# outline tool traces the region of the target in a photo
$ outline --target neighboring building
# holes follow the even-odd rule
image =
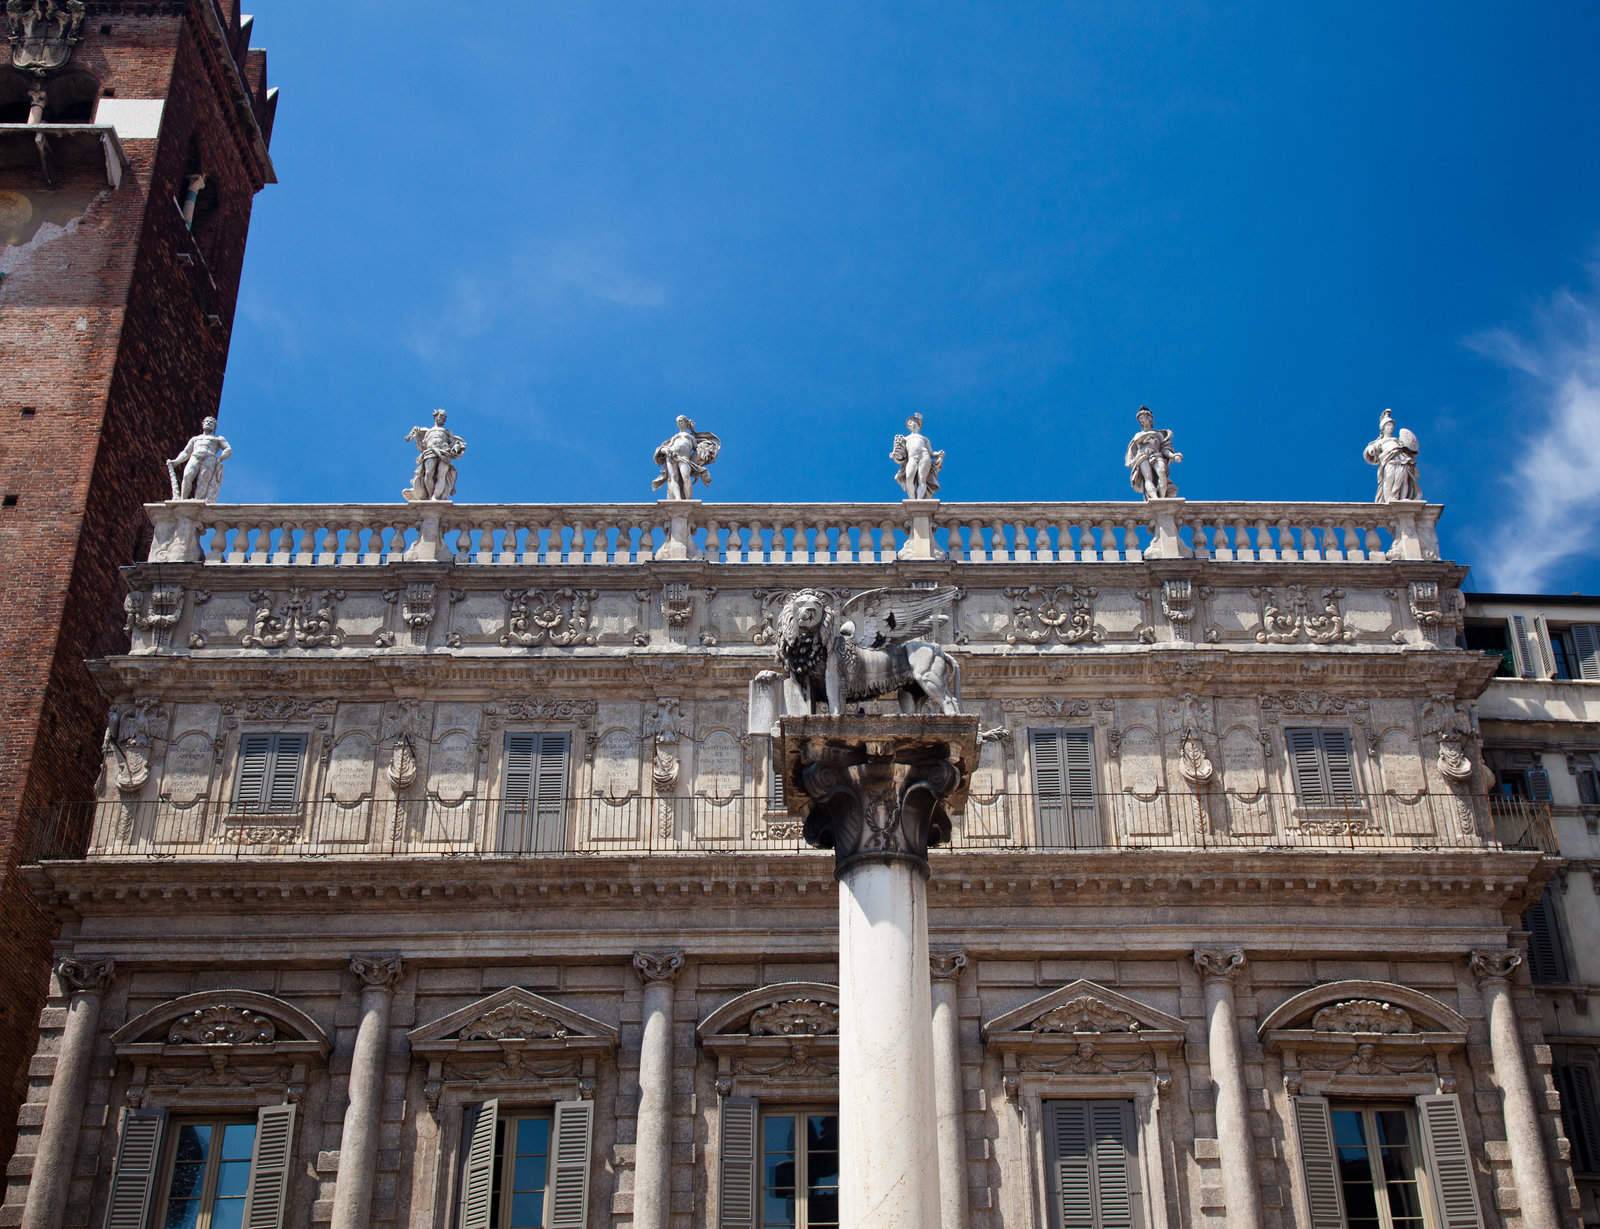
[[[1474,710],[1495,665],[1460,647],[1462,566],[1439,560],[1436,506],[1161,502],[1114,504],[196,506],[156,505],[150,561],[126,569],[133,610],[168,612],[93,669],[114,707],[98,801],[61,812],[59,837],[24,874],[63,933],[0,1225],[285,1227],[823,1229],[835,1220],[838,897],[829,854],[805,849],[766,728],[750,728],[751,683],[786,634],[785,595],[803,587],[843,596],[882,586],[959,589],[940,637],[960,661],[965,706],[985,731],[969,804],[931,869],[935,1069],[883,1072],[937,1089],[946,1229],[1572,1227],[1578,1200],[1520,920],[1559,868],[1541,807],[1487,802]]]
[[[219,401],[253,196],[273,175],[267,151],[275,99],[267,87],[265,53],[247,48],[251,24],[230,0],[14,0],[6,5],[7,58],[0,62],[0,370],[5,374],[0,461],[0,655],[7,673],[0,708],[0,1007],[0,1164],[9,1156],[49,963],[49,928],[14,878],[19,852],[57,805],[93,790],[106,707],[84,663],[125,647],[118,568],[142,546],[141,503],[168,495],[163,466]]]
[[[1600,898],[1596,888],[1600,865],[1600,597],[1473,594],[1467,598],[1464,644],[1501,655],[1501,667],[1478,705],[1486,762],[1495,775],[1495,791],[1518,810],[1531,802],[1550,810],[1564,862],[1556,879],[1526,916],[1531,970],[1540,1003],[1543,1031],[1550,1046],[1587,1225],[1600,1223],[1600,1001],[1591,1005],[1590,991],[1600,992]]]

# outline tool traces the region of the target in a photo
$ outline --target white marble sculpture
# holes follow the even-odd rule
[[[925,500],[934,498],[939,488],[939,476],[945,457],[944,451],[935,451],[927,437],[921,433],[923,416],[916,412],[906,422],[907,434],[895,436],[890,458],[900,466],[895,477],[908,500]]]
[[[1391,410],[1385,408],[1380,419],[1379,435],[1364,448],[1364,459],[1377,468],[1377,487],[1375,502],[1420,501],[1422,497],[1417,471],[1418,439],[1410,429],[1400,429],[1397,435],[1395,420]]]
[[[223,475],[223,464],[231,455],[231,448],[226,439],[218,434],[216,417],[203,418],[201,434],[191,437],[177,457],[167,462],[173,500],[198,500],[208,503],[216,502]]]
[[[662,471],[652,482],[653,489],[667,487],[666,500],[688,500],[694,498],[693,487],[697,480],[707,485],[711,482],[709,467],[717,458],[722,443],[714,433],[697,431],[691,419],[681,415],[676,418],[676,432],[656,449],[653,459]]]
[[[1172,448],[1172,430],[1156,430],[1152,411],[1146,406],[1140,406],[1136,416],[1141,428],[1132,438],[1126,450],[1125,463],[1130,472],[1130,485],[1147,500],[1177,497],[1178,487],[1170,478],[1170,466],[1182,460],[1182,454]]]
[[[406,441],[415,443],[419,451],[411,486],[403,491],[404,499],[413,502],[452,499],[457,475],[455,462],[466,450],[466,441],[445,427],[447,416],[443,408],[433,411],[433,425],[429,427],[415,426],[405,436]]]

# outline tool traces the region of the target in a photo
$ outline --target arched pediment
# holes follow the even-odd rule
[[[1269,1013],[1258,1029],[1261,1039],[1281,1039],[1282,1035],[1387,1037],[1420,1036],[1448,1039],[1458,1035],[1464,1040],[1468,1024],[1462,1016],[1432,996],[1396,983],[1368,980],[1346,980],[1322,984],[1297,994]]]
[[[193,993],[169,1001],[136,1016],[112,1034],[112,1043],[118,1055],[198,1047],[271,1048],[274,1052],[313,1051],[325,1057],[332,1048],[327,1036],[310,1016],[278,997],[254,991],[223,989]]]
[[[839,1029],[839,987],[821,982],[784,982],[763,986],[733,998],[709,1014],[697,1029],[702,1048],[717,1061],[717,1084],[720,1095],[732,1095],[734,1091],[773,1096],[837,1096]]]
[[[983,1025],[983,1037],[993,1045],[1010,1039],[1055,1037],[1066,1039],[1078,1034],[1130,1034],[1147,1041],[1171,1039],[1181,1041],[1185,1026],[1182,1020],[1087,979],[1079,979],[991,1019]]]
[[[618,1033],[614,1027],[519,986],[508,987],[411,1031],[408,1035],[413,1051],[420,1054],[485,1047],[496,1048],[508,1043],[521,1044],[546,1043],[562,1048],[580,1048],[608,1052],[617,1045]]]
[[[765,1036],[784,1037],[837,1035],[838,1029],[839,993],[837,986],[816,982],[786,982],[764,986],[737,996],[708,1015],[696,1030],[703,1041],[720,1036]]]

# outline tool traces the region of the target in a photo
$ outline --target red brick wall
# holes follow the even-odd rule
[[[165,97],[160,140],[124,142],[132,166],[115,192],[93,168],[67,174],[53,191],[44,192],[37,173],[7,162],[0,166],[0,192],[17,192],[72,231],[0,254],[7,271],[0,298],[0,493],[17,496],[16,507],[0,508],[0,654],[6,676],[0,708],[0,932],[19,939],[0,946],[0,1166],[14,1149],[16,1116],[46,980],[50,932],[14,873],[58,802],[90,798],[99,772],[105,704],[83,663],[125,649],[119,570],[147,540],[141,504],[168,496],[165,463],[219,401],[257,173],[241,149],[219,54],[207,49],[203,22],[171,3],[161,6],[94,5],[75,61],[123,99]],[[217,189],[217,207],[189,234],[174,201],[195,157]],[[264,116],[265,90],[250,90]]]

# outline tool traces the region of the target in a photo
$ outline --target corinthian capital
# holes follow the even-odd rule
[[[646,984],[661,982],[671,983],[683,966],[684,954],[682,950],[675,949],[661,952],[650,952],[638,951],[633,954],[632,963],[642,982]]]
[[[1230,947],[1200,948],[1195,950],[1192,955],[1195,966],[1205,980],[1220,979],[1231,980],[1247,961],[1242,947]]]
[[[392,990],[403,974],[403,961],[397,956],[371,955],[356,955],[351,958],[349,967],[365,988],[377,988]]]
[[[954,947],[942,946],[930,948],[930,957],[931,975],[936,980],[956,981],[967,964],[967,957],[963,951]]]
[[[69,993],[100,993],[107,987],[115,972],[114,960],[103,960],[68,958],[61,958],[55,963],[55,974],[63,989]]]
[[[1469,967],[1474,976],[1480,981],[1509,979],[1523,963],[1523,956],[1514,949],[1475,949],[1469,955]]]

